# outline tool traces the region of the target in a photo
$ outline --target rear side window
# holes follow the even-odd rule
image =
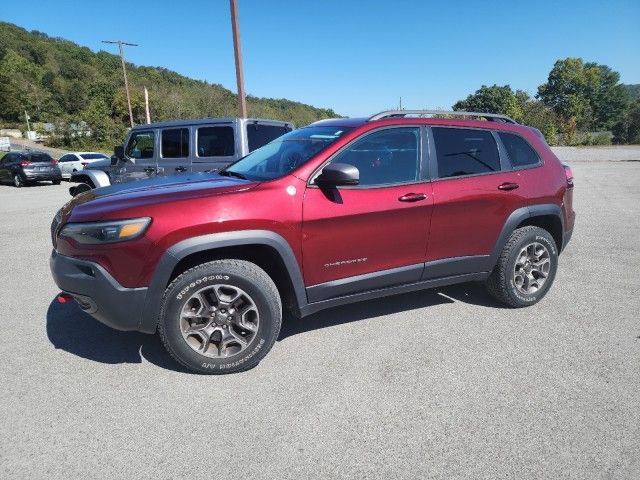
[[[216,127],[203,127],[198,129],[197,136],[197,151],[198,157],[233,156],[235,152],[234,131],[232,127],[228,126],[218,126]]]
[[[490,131],[459,128],[432,127],[437,157],[438,178],[443,178],[488,173],[500,171],[500,160],[497,145]]]
[[[71,155],[65,155],[60,158],[59,163],[63,163],[75,161],[76,160],[75,156]]]
[[[86,154],[82,154],[80,155],[82,159],[89,160],[101,159],[110,158],[106,156],[107,155],[96,153],[90,153]]]
[[[151,131],[147,131],[143,132],[139,132],[133,133],[130,139],[125,152],[128,157],[135,158],[141,158],[146,159],[154,157],[154,133]]]
[[[246,125],[249,151],[252,151],[291,131],[291,128],[285,126],[269,125],[260,124],[256,123],[252,124],[251,123]]]
[[[161,149],[163,158],[184,158],[189,156],[189,128],[177,128],[175,129],[167,129],[162,131],[162,137]]]
[[[541,163],[540,157],[527,141],[518,135],[504,132],[497,133],[498,134],[506,150],[512,165],[515,168],[520,167],[537,165]]]

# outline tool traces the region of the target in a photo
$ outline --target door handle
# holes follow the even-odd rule
[[[506,191],[510,191],[519,188],[519,184],[511,182],[506,182],[501,184],[497,187],[499,190]]]
[[[183,166],[179,166],[175,168],[175,171],[181,173],[186,171],[187,169],[187,168]]]
[[[156,171],[157,170],[153,167],[146,167],[142,170],[147,173],[152,173]]]
[[[406,202],[415,202],[425,200],[428,196],[424,193],[408,193],[398,198],[399,201]]]

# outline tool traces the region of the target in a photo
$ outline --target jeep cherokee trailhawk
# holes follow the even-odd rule
[[[510,308],[535,304],[548,292],[556,274],[559,254],[570,239],[574,223],[571,170],[559,162],[538,131],[500,115],[464,112],[392,111],[361,119],[327,120],[287,133],[217,173],[148,180],[122,190],[118,185],[85,192],[64,205],[53,220],[51,270],[64,298],[73,297],[82,309],[114,329],[159,333],[168,352],[184,366],[201,373],[235,372],[253,367],[269,352],[279,334],[284,308],[300,318],[329,307],[399,293],[463,282],[485,281],[490,294]]]

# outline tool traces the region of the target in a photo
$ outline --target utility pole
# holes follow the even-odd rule
[[[123,72],[125,87],[130,123],[132,129],[134,125],[133,121],[132,110],[129,91],[125,62],[124,58],[123,45],[132,46],[137,46],[139,45],[116,40],[118,41],[102,41],[102,43],[117,44],[119,49],[119,53],[121,61]]]
[[[237,5],[237,0],[230,0],[231,20],[232,24],[235,60],[237,84],[239,108],[239,115],[242,119],[247,117],[247,111],[245,94],[244,89],[244,82],[241,47],[240,42],[240,35]]]
[[[149,124],[151,123],[149,105],[149,100],[148,91],[145,85],[144,90],[145,107],[146,119],[146,123]]]

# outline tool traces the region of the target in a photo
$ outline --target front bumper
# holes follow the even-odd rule
[[[147,293],[147,288],[129,288],[123,287],[102,267],[96,263],[77,259],[59,254],[53,249],[50,261],[50,268],[55,282],[62,291],[71,295],[77,302],[80,308],[102,323],[117,330],[153,332],[143,330],[141,322],[144,304]]]

